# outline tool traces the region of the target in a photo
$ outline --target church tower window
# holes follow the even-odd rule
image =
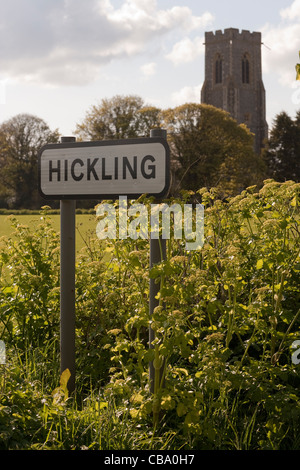
[[[223,68],[222,59],[220,55],[218,54],[216,58],[215,65],[215,83],[217,84],[222,83],[222,77],[223,73],[222,68]]]
[[[247,55],[248,54],[244,54],[242,61],[242,83],[249,84],[250,82],[250,72],[249,59]]]

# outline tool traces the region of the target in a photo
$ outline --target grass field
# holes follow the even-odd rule
[[[76,214],[76,248],[78,252],[84,245],[84,239],[94,238],[96,235],[96,226],[97,224],[95,216],[90,214]],[[34,228],[41,223],[40,215],[36,214],[29,215],[14,215],[19,222],[24,225]],[[10,236],[13,232],[14,229],[11,225],[8,215],[0,215],[0,237],[5,236]],[[60,232],[60,215],[50,215],[53,222],[53,227],[55,231]]]

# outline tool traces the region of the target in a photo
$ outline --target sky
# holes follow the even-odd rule
[[[266,91],[267,120],[270,128],[278,112],[286,111],[292,118],[300,108],[300,83],[295,80],[295,64],[299,62],[300,38],[300,0],[209,0],[8,0],[0,0],[0,124],[20,113],[29,113],[45,120],[52,130],[57,129],[64,136],[74,135],[77,124],[82,122],[91,106],[100,104],[102,99],[109,99],[116,95],[138,95],[147,104],[165,109],[189,102],[200,102],[200,93],[204,77],[204,32],[233,27],[262,33],[262,55],[263,79]]]

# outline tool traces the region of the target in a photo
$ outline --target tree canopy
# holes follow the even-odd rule
[[[145,105],[143,99],[137,96],[132,95],[128,96],[123,96],[117,95],[110,99],[103,99],[99,105],[92,106],[88,111],[83,121],[77,125],[76,134],[79,140],[104,140],[133,138],[149,134],[151,128],[158,126],[160,122],[159,118],[160,114],[160,109]]]
[[[232,194],[256,182],[261,172],[261,161],[255,154],[253,150],[253,137],[245,126],[240,125],[225,112],[208,105],[202,105],[195,103],[189,103],[172,109],[162,110],[158,108],[145,105],[144,101],[139,96],[116,96],[110,99],[103,99],[99,105],[92,106],[81,123],[77,125],[76,134],[79,140],[97,140],[134,138],[149,135],[152,128],[163,127],[168,131],[168,139],[171,147],[173,176],[175,175],[175,184],[172,189],[177,187],[196,190],[203,186],[210,187],[214,185],[221,186],[225,193]]]
[[[57,130],[51,131],[47,124],[41,119],[35,116],[28,114],[20,114],[0,124],[0,195],[2,206],[12,206],[16,208],[24,207],[29,208],[35,208],[41,201],[38,194],[37,166],[38,154],[39,149],[47,143],[54,143],[58,141],[59,135]]]
[[[224,197],[237,194],[250,185],[260,185],[265,178],[273,178],[281,182],[288,179],[299,181],[300,175],[300,110],[294,120],[283,112],[276,117],[267,146],[261,157],[254,152],[253,135],[245,125],[237,123],[227,112],[205,104],[189,103],[173,108],[163,110],[146,104],[143,99],[135,95],[123,96],[117,95],[112,98],[103,100],[89,109],[81,123],[77,124],[75,135],[79,141],[103,140],[137,138],[150,135],[150,130],[158,127],[166,129],[171,152],[172,185],[171,196],[182,189],[197,191],[204,187],[208,188],[216,187]],[[21,208],[38,208],[45,202],[38,196],[37,185],[37,158],[39,149],[45,144],[59,142],[58,130],[52,131],[43,119],[27,114],[20,114],[0,125],[0,203],[2,207]]]
[[[175,172],[178,186],[185,189],[197,190],[203,187],[218,187],[226,195],[236,194],[246,187],[261,182],[263,165],[260,158],[255,153],[253,149],[253,136],[245,125],[240,125],[226,112],[210,105],[190,103],[163,112],[163,121],[168,132],[173,158],[179,163],[179,167]]]
[[[300,111],[298,111],[294,120],[286,112],[282,112],[276,116],[273,126],[271,130],[267,148],[264,152],[264,158],[266,162],[268,170],[268,176],[273,178],[279,182],[283,182],[287,180],[292,180],[296,182],[300,182]]]

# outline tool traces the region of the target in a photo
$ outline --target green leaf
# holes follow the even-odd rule
[[[60,377],[60,386],[55,388],[52,393],[53,399],[53,403],[55,404],[59,404],[59,403],[68,399],[68,391],[67,384],[69,379],[71,375],[69,369],[65,369],[62,373]]]
[[[188,370],[183,368],[176,368],[176,372],[180,372],[184,374],[186,376],[190,375],[189,374]]]
[[[139,413],[139,410],[134,409],[130,409],[130,414],[133,419],[137,418]]]
[[[296,64],[295,69],[296,67],[296,80],[300,80],[300,64]],[[300,57],[300,50],[299,52],[299,59]]]
[[[300,64],[296,64],[296,80],[300,80]]]
[[[171,396],[169,395],[162,398],[161,405],[162,409],[166,409],[170,410],[174,408],[175,404],[175,403]]]
[[[143,402],[144,398],[141,393],[137,392],[132,395],[131,400],[134,403],[141,404]]]
[[[177,415],[180,417],[184,416],[187,412],[187,409],[185,405],[181,402],[177,405],[177,407],[176,412],[177,410]]]
[[[60,379],[60,385],[64,392],[67,397],[68,392],[67,385],[67,384],[71,375],[70,371],[67,367],[62,373]]]
[[[263,259],[261,259],[257,261],[256,267],[257,269],[261,269],[263,266]]]

